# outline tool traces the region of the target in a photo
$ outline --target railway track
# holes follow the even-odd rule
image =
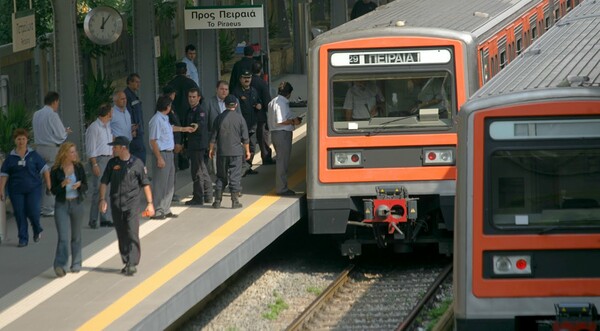
[[[400,269],[396,268],[371,268],[357,267],[351,265],[341,272],[326,290],[297,318],[290,325],[286,330],[410,330],[414,328],[414,323],[421,310],[429,303],[436,294],[436,290],[451,274],[451,265],[444,268],[438,266]]]

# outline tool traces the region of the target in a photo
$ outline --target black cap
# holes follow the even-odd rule
[[[252,73],[248,70],[244,70],[244,72],[243,70],[240,76],[241,77],[247,78],[252,77]]]
[[[225,97],[224,101],[226,108],[233,108],[237,106],[237,98],[234,96],[230,94]]]
[[[186,63],[182,62],[178,62],[175,64],[176,68],[177,69],[181,69],[186,68],[187,70],[187,66]]]
[[[129,139],[127,137],[123,136],[119,136],[115,138],[113,142],[108,143],[108,145],[113,146],[124,146],[128,147],[130,143]]]

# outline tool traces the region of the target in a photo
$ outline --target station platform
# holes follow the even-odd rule
[[[243,190],[242,209],[232,209],[228,193],[223,195],[222,209],[213,209],[210,205],[189,207],[182,203],[191,197],[192,187],[189,170],[177,171],[176,192],[184,201],[173,205],[172,211],[180,217],[163,221],[143,219],[140,226],[142,257],[136,274],[130,278],[120,273],[123,266],[119,254],[114,228],[91,229],[87,225],[90,200],[87,201],[83,230],[83,267],[80,273],[69,273],[63,278],[56,278],[52,266],[57,239],[54,218],[42,218],[43,236],[39,243],[30,242],[27,247],[17,249],[16,227],[12,218],[8,223],[8,236],[0,246],[0,330],[33,330],[37,329],[58,330],[163,330],[209,294],[305,215],[305,125],[295,129],[290,169],[289,186],[300,194],[290,197],[281,197],[274,194],[275,166],[261,164],[259,155],[255,156],[255,168],[260,174],[247,176],[242,179]],[[299,80],[300,91],[305,90],[306,76],[292,77]],[[295,108],[298,114],[305,112],[307,108]]]

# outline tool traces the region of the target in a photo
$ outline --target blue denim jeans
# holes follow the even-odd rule
[[[66,268],[69,258],[69,242],[71,251],[71,270],[80,270],[82,262],[82,248],[81,241],[82,224],[84,217],[84,208],[83,203],[78,203],[76,199],[63,202],[55,201],[54,217],[58,235],[58,241],[54,263],[54,267]]]
[[[41,190],[37,187],[26,193],[14,193],[9,190],[9,195],[13,206],[14,214],[17,225],[19,243],[23,244],[27,244],[29,240],[28,226],[27,219],[30,221],[34,235],[40,234],[43,230],[40,223]]]

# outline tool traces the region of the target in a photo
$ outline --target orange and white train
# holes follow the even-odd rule
[[[527,330],[600,331],[600,203],[600,1],[586,0],[555,24],[552,29],[470,98],[458,114],[457,182],[454,263],[454,292],[455,330]]]
[[[350,257],[361,254],[363,244],[391,245],[398,251],[408,251],[421,244],[437,244],[441,253],[451,253],[456,177],[455,161],[458,129],[455,120],[459,109],[473,93],[518,56],[557,21],[578,4],[578,0],[517,0],[509,1],[487,0],[398,0],[378,8],[372,12],[319,35],[312,43],[309,52],[309,68],[307,187],[309,232],[313,234],[331,234],[339,238],[342,254]]]

